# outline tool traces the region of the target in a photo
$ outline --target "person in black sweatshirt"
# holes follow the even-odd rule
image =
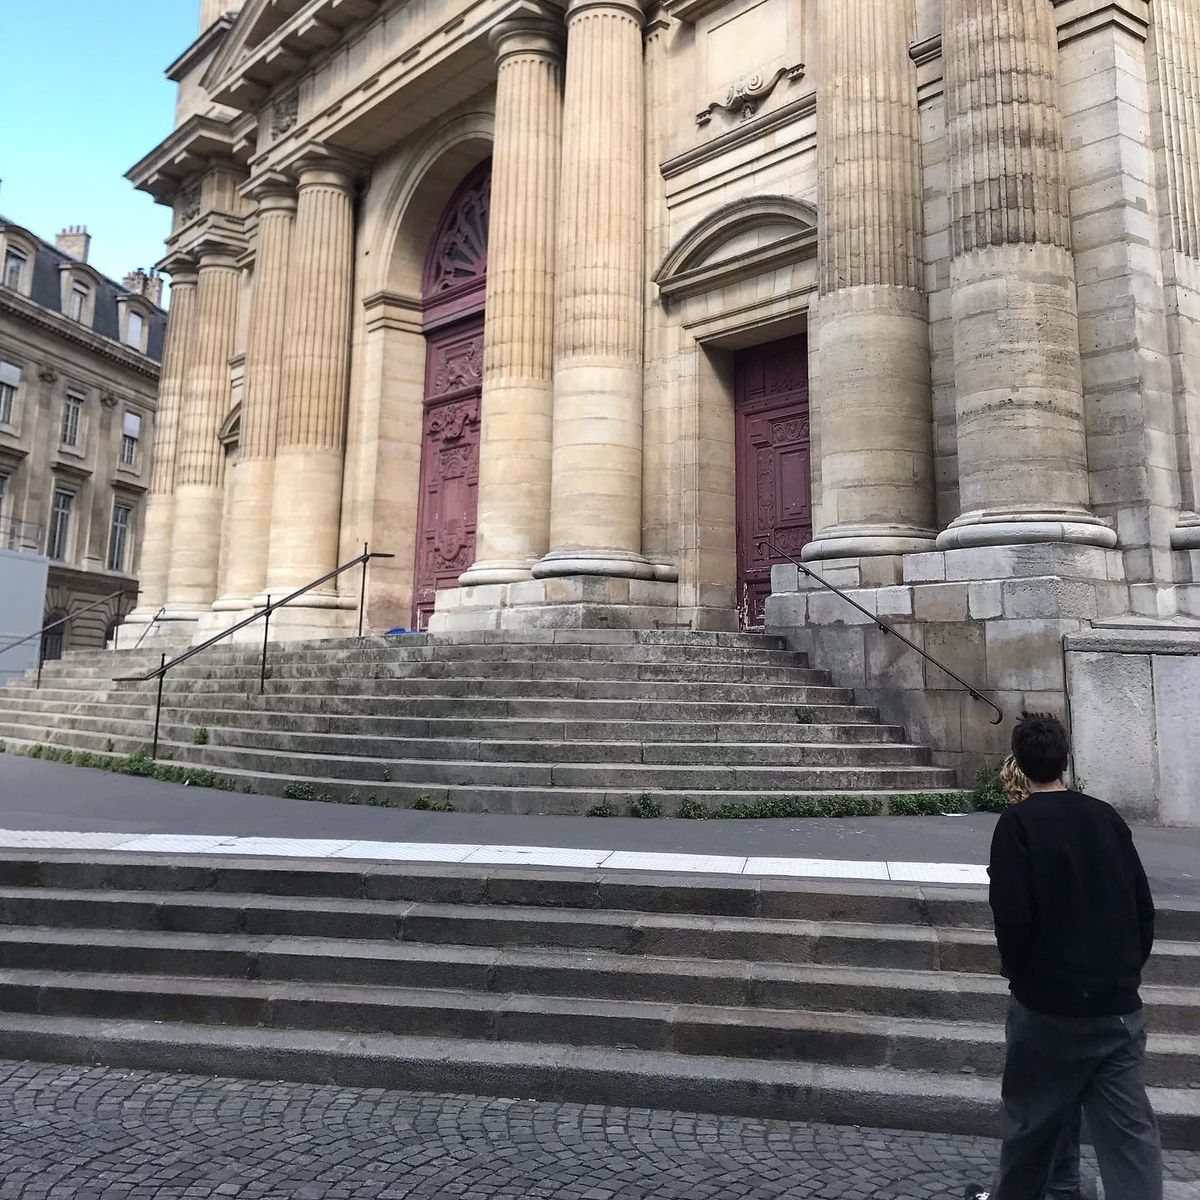
[[[1011,986],[1006,1025],[1007,1053],[1002,1085],[1002,1152],[996,1191],[967,1188],[966,1200],[1042,1200],[1058,1147],[1082,1106],[1089,1122],[1107,1200],[1162,1200],[1161,1140],[1145,1087],[1146,1028],[1139,991],[1142,969],[1153,946],[1154,908],[1146,876],[1127,825],[1108,804],[1064,786],[1070,744],[1062,724],[1052,716],[1024,713],[1012,733],[1012,753],[1031,785],[1029,798],[1003,813],[995,826],[990,858],[990,899],[1002,969]]]

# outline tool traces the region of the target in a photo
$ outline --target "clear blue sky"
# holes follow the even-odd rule
[[[101,272],[119,280],[131,269],[151,265],[164,254],[163,241],[169,230],[169,211],[124,180],[124,172],[166,136],[173,127],[175,87],[162,73],[197,35],[199,0],[0,0],[0,44],[4,49],[4,97],[0,131],[0,213],[50,242],[65,225],[84,224],[92,235],[90,262]]]

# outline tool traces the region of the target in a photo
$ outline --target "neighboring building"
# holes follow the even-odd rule
[[[50,561],[44,622],[50,623],[123,589],[127,592],[45,636],[45,657],[56,658],[66,649],[103,648],[121,617],[133,608],[145,497],[149,482],[157,388],[167,314],[161,309],[161,278],[138,270],[119,285],[88,265],[89,236],[83,227],[68,228],[52,246],[17,224],[0,219],[0,547],[45,554]]]
[[[397,557],[372,567],[366,610],[373,629],[412,623],[443,631],[594,624],[779,629],[965,771],[1002,747],[1002,736],[947,677],[886,640],[839,597],[802,591],[784,555],[802,555],[1016,712],[1024,704],[1064,711],[1072,638],[1117,619],[1178,629],[1200,615],[1200,220],[1198,27],[1186,0],[204,0],[200,37],[168,71],[179,84],[176,130],[129,174],[175,214],[166,261],[175,285],[139,623],[162,605],[191,637],[326,573],[368,544]],[[353,572],[271,625],[280,636],[348,630],[360,582]]]

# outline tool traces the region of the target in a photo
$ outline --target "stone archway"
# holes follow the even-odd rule
[[[488,228],[492,163],[487,159],[468,175],[448,204],[428,252],[422,290],[423,325],[427,348],[422,420],[422,438],[413,597],[413,627],[420,629],[427,627],[438,589],[457,586],[457,579],[474,562],[479,458],[480,406],[482,388]]]

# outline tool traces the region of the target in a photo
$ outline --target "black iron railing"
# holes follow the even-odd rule
[[[358,610],[358,636],[362,636],[364,619],[368,564],[375,559],[390,559],[396,556],[387,553],[371,552],[365,543],[363,553],[277,601],[272,601],[268,595],[266,605],[251,615],[181,654],[168,662],[166,654],[162,653],[160,666],[142,675],[121,677],[114,682],[146,682],[157,679],[157,688],[152,757],[157,758],[158,753],[164,678],[169,671],[256,622],[263,621],[264,629],[260,669],[260,695],[265,689],[267,666],[269,625],[271,614],[361,564],[362,574]]]
[[[45,625],[41,629],[0,647],[0,655],[35,639],[39,639],[39,646],[36,687],[40,688],[44,660],[42,640],[45,634],[66,625],[77,617],[103,607],[116,598],[130,596],[136,600],[137,593],[121,589],[65,616]]]
[[[864,615],[884,634],[898,639],[963,687],[972,698],[992,709],[996,715],[990,724],[999,725],[1004,719],[1004,713],[998,705],[924,649],[850,596],[842,589],[831,583],[791,555],[781,550],[768,539],[758,539],[760,548],[765,546],[773,555],[786,560],[797,567],[799,571],[825,589],[837,595]]]

